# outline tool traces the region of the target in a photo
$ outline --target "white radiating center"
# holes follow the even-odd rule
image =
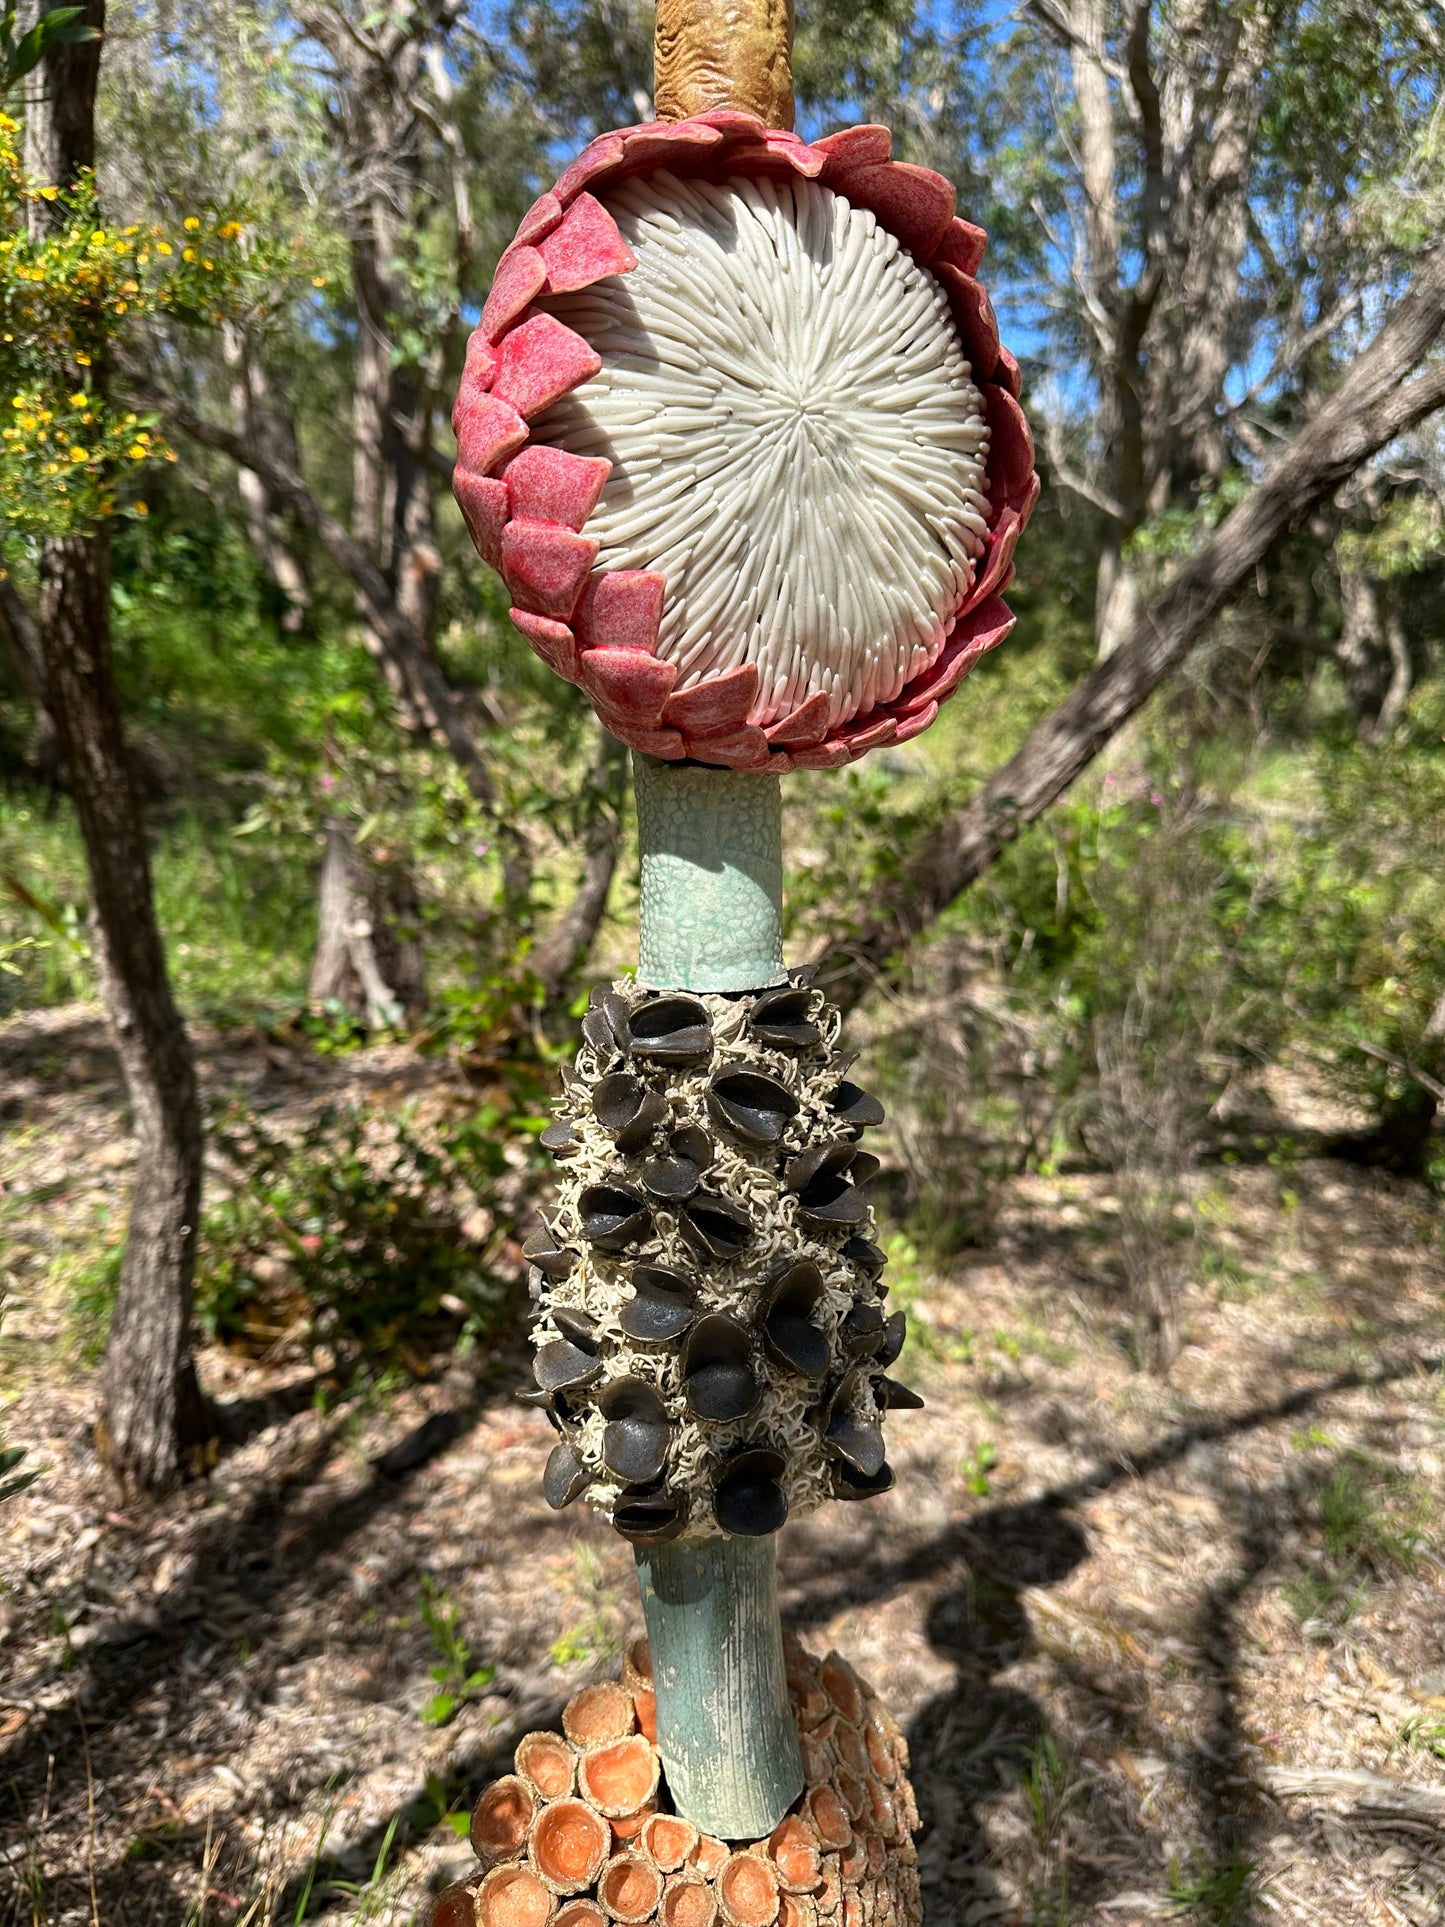
[[[666,589],[658,653],[679,666],[678,690],[748,661],[758,664],[761,690],[752,720],[768,724],[825,690],[835,724],[890,700],[940,652],[948,619],[965,599],[984,545],[988,430],[941,288],[871,214],[815,182],[683,181],[664,171],[623,184],[604,198],[638,260],[636,270],[544,304],[602,356],[602,372],[537,418],[534,436],[577,453],[606,455],[614,468],[586,533],[600,539],[600,567],[662,570]]]

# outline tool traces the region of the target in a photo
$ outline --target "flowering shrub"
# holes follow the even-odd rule
[[[9,533],[32,539],[65,533],[116,513],[122,477],[155,461],[176,459],[152,419],[107,400],[102,375],[120,332],[149,316],[205,326],[261,311],[284,289],[276,247],[250,234],[232,209],[187,216],[173,235],[157,224],[104,225],[91,175],[69,191],[27,179],[19,158],[17,122],[0,113],[0,514]],[[41,203],[52,204],[44,220],[32,219]],[[145,514],[144,501],[132,500],[131,513]]]

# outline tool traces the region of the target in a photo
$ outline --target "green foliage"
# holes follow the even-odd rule
[[[511,1292],[497,1268],[512,1223],[501,1180],[528,1168],[530,1136],[518,1131],[516,1116],[493,1103],[434,1132],[429,1142],[401,1116],[379,1114],[355,1103],[331,1107],[310,1121],[293,1142],[275,1137],[254,1115],[235,1105],[214,1127],[213,1143],[237,1175],[233,1193],[210,1206],[204,1218],[197,1280],[196,1317],[217,1340],[268,1347],[290,1333],[324,1360],[338,1390],[353,1378],[423,1363],[428,1347],[444,1340],[465,1350],[503,1328],[511,1310]]]
[[[472,1666],[472,1649],[460,1631],[458,1607],[429,1575],[422,1575],[420,1613],[438,1660],[429,1670],[439,1689],[423,1705],[421,1716],[426,1725],[438,1726],[446,1725],[463,1706],[480,1695],[496,1676],[494,1665]],[[444,1822],[449,1816],[444,1806],[437,1817]],[[466,1833],[465,1817],[457,1832]]]
[[[1255,1914],[1254,1862],[1233,1852],[1217,1859],[1197,1850],[1191,1853],[1188,1865],[1177,1862],[1171,1866],[1166,1897],[1180,1910],[1187,1910],[1199,1927],[1243,1927]]]
[[[0,12],[0,102],[8,97],[21,79],[34,70],[52,47],[81,44],[96,38],[95,30],[82,20],[83,8],[76,6],[53,8],[44,13],[17,38],[15,0],[7,0]]]

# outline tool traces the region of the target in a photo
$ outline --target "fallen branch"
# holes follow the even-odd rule
[[[1276,1797],[1341,1797],[1351,1800],[1361,1812],[1377,1815],[1397,1815],[1428,1820],[1445,1827],[1445,1788],[1395,1780],[1363,1770],[1326,1770],[1304,1771],[1282,1768],[1265,1768],[1258,1774],[1262,1784]]]
[[[1445,248],[1430,255],[1371,343],[1351,365],[1335,390],[1199,552],[1146,607],[1117,649],[1085,678],[962,810],[946,818],[883,894],[872,916],[843,944],[822,979],[829,995],[846,1010],[895,967],[898,955],[1070,786],[1119,729],[1186,658],[1215,616],[1237,599],[1271,549],[1320,500],[1330,495],[1376,452],[1445,404],[1445,361],[1415,373],[1445,324]]]

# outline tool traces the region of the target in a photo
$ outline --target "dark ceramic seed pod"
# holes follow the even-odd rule
[[[626,1052],[631,1041],[629,1004],[625,998],[614,990],[609,989],[602,995],[601,1006],[620,1049]]]
[[[689,1122],[672,1131],[668,1139],[669,1155],[686,1158],[697,1166],[700,1172],[705,1172],[715,1161],[715,1148],[706,1131],[696,1124]]]
[[[874,1354],[878,1345],[882,1342],[886,1327],[881,1308],[871,1302],[863,1301],[854,1304],[840,1323],[839,1336],[843,1351],[851,1358]]]
[[[783,1186],[787,1192],[800,1193],[817,1180],[840,1175],[852,1166],[858,1155],[855,1143],[850,1140],[837,1140],[813,1145],[787,1163],[784,1169]]]
[[[715,1074],[707,1093],[708,1112],[722,1129],[748,1146],[769,1147],[777,1143],[789,1122],[798,1114],[798,1101],[779,1081],[764,1073],[730,1067]]]
[[[760,1042],[778,1048],[802,1051],[821,1041],[821,1029],[808,1017],[813,995],[805,986],[787,986],[762,993],[753,1002],[748,1021],[751,1033]]]
[[[706,1062],[712,1055],[713,1041],[711,1021],[705,1005],[695,998],[684,995],[669,995],[643,1001],[631,1011],[629,1021],[630,1044],[634,1057],[671,1068]]]
[[[842,1174],[826,1173],[808,1183],[798,1194],[799,1219],[807,1229],[818,1232],[846,1230],[865,1222],[869,1207],[858,1190]]]
[[[659,1542],[675,1538],[684,1530],[688,1520],[677,1502],[667,1498],[626,1499],[613,1508],[612,1523],[623,1536],[637,1543]]]
[[[875,1365],[885,1369],[893,1364],[901,1354],[906,1338],[906,1314],[900,1310],[890,1315],[884,1322],[882,1339],[873,1355]]]
[[[582,1349],[595,1354],[597,1347],[596,1321],[590,1314],[572,1307],[551,1305],[550,1312],[553,1322],[564,1337]]]
[[[885,1461],[873,1475],[865,1475],[841,1459],[833,1468],[833,1497],[843,1500],[860,1500],[878,1496],[892,1489],[895,1481],[893,1470]]]
[[[881,1275],[886,1265],[886,1254],[874,1243],[863,1237],[855,1236],[848,1239],[842,1248],[841,1256],[875,1278]]]
[[[686,1242],[704,1260],[722,1261],[734,1257],[745,1249],[754,1235],[751,1220],[743,1209],[721,1195],[698,1190],[682,1205],[679,1215],[679,1228]]]
[[[543,1343],[535,1355],[533,1363],[534,1375],[541,1392],[549,1397],[559,1392],[574,1391],[594,1383],[601,1376],[602,1364],[594,1349],[590,1351],[566,1338]]]
[[[642,1486],[658,1478],[665,1468],[671,1437],[671,1427],[664,1403],[655,1386],[639,1378],[627,1377],[611,1381],[597,1396],[598,1407],[608,1422],[603,1432],[602,1453],[604,1467],[624,1484]]]
[[[618,1054],[618,1042],[604,1011],[599,1008],[589,1009],[583,1019],[581,1026],[583,1038],[603,1062],[608,1062]]]
[[[634,1297],[622,1309],[619,1320],[623,1332],[631,1339],[650,1344],[670,1343],[681,1337],[698,1318],[696,1292],[692,1281],[677,1271],[659,1266],[639,1265],[633,1268],[631,1275]]]
[[[643,1189],[653,1198],[666,1203],[676,1203],[688,1199],[697,1191],[700,1181],[700,1173],[697,1164],[685,1157],[668,1155],[649,1159],[639,1172]]]
[[[860,1188],[870,1182],[881,1168],[881,1161],[874,1153],[858,1150],[848,1168],[848,1175],[854,1186]]]
[[[763,1536],[779,1530],[787,1518],[788,1504],[782,1481],[787,1469],[786,1454],[769,1447],[748,1447],[728,1458],[714,1488],[713,1509],[717,1524],[726,1533],[747,1536]]]
[[[683,1386],[687,1407],[694,1417],[718,1423],[744,1418],[756,1408],[761,1395],[761,1386],[753,1366],[751,1339],[746,1329],[724,1313],[713,1313],[699,1320],[690,1331],[683,1350],[682,1363]]]
[[[830,1108],[835,1116],[847,1125],[861,1129],[881,1125],[885,1118],[885,1111],[878,1099],[845,1079],[838,1084],[830,1100]]]
[[[861,1388],[858,1378],[850,1375],[839,1387],[827,1404],[823,1425],[824,1442],[828,1451],[866,1477],[873,1476],[884,1461],[885,1449],[881,1427],[873,1420],[859,1417],[853,1405]]]
[[[584,1189],[578,1201],[582,1237],[597,1249],[608,1252],[619,1252],[644,1240],[652,1230],[651,1216],[645,1199],[629,1187],[618,1184],[597,1184]]]
[[[919,1394],[910,1388],[885,1376],[875,1376],[871,1382],[875,1403],[881,1411],[924,1409],[925,1401]]]
[[[807,1260],[794,1264],[773,1284],[759,1309],[759,1326],[767,1353],[783,1371],[811,1379],[821,1378],[827,1371],[831,1356],[828,1336],[818,1327],[814,1316],[825,1291],[825,1282],[816,1264]]]
[[[663,1099],[628,1071],[617,1071],[602,1077],[593,1088],[591,1098],[592,1114],[625,1155],[644,1149],[668,1114]]]
[[[552,1232],[546,1227],[529,1235],[522,1247],[525,1256],[550,1279],[556,1281],[567,1278],[576,1263],[576,1254],[558,1244]]]
[[[571,1123],[564,1119],[558,1119],[546,1127],[540,1135],[540,1144],[556,1156],[561,1157],[578,1148]]]
[[[551,1509],[560,1510],[571,1504],[591,1484],[591,1475],[568,1439],[563,1438],[553,1447],[544,1471],[543,1486],[544,1498]]]

